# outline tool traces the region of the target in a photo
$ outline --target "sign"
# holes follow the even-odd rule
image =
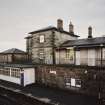
[[[71,78],[71,86],[75,86],[76,82],[75,84],[75,79],[73,78]]]
[[[52,71],[51,69],[50,73],[55,74],[56,74],[56,71]]]

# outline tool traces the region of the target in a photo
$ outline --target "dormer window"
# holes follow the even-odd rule
[[[44,35],[40,35],[40,40],[39,38],[40,42],[40,43],[44,43],[45,39],[44,41]]]

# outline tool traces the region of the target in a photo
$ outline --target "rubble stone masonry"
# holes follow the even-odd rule
[[[100,75],[104,73],[100,73],[96,71],[100,71],[99,68],[89,67],[85,67],[65,65],[61,66],[63,65],[55,65],[57,66],[51,65],[38,65],[36,69],[36,79],[37,83],[46,85],[47,86],[54,87],[66,90],[70,90],[74,91],[91,95],[96,95],[98,96],[100,84],[100,77],[101,77]],[[71,80],[75,79],[75,81],[76,81],[74,85],[73,84]],[[101,82],[102,87],[103,86]]]

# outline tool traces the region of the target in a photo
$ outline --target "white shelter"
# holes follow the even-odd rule
[[[35,69],[34,65],[30,65],[16,64],[0,64],[0,79],[3,80],[11,82],[24,86],[35,83]]]

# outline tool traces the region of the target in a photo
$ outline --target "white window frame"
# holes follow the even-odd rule
[[[40,59],[44,59],[44,52],[40,52],[39,55],[39,57]]]
[[[68,59],[72,61],[74,60],[74,49],[72,48],[67,48],[66,51],[66,59]],[[73,54],[72,56],[70,55]]]
[[[45,36],[44,35],[40,35],[39,39],[40,43],[44,43],[45,39]]]
[[[66,59],[69,59],[70,57],[70,49],[67,49],[66,52]]]

